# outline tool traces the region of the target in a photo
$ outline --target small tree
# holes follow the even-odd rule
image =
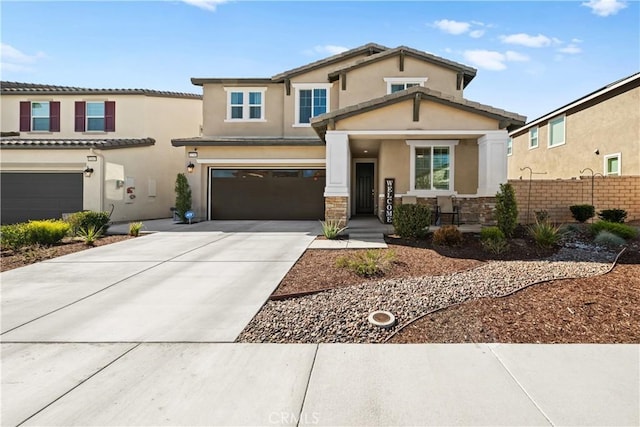
[[[512,237],[516,227],[518,214],[514,189],[511,184],[505,183],[507,184],[500,184],[500,190],[496,195],[496,209],[497,225],[506,237]]]
[[[175,187],[176,196],[176,200],[175,204],[176,212],[184,223],[188,220],[184,216],[187,211],[191,209],[192,199],[192,195],[190,187],[188,181],[184,173],[179,173],[176,180]]]

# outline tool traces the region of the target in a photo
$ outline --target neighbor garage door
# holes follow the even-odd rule
[[[237,169],[212,169],[211,174],[211,219],[252,219],[269,220],[273,219],[294,220],[314,220],[324,218],[324,204],[325,170],[307,169],[259,170]]]
[[[21,222],[33,219],[61,218],[62,214],[83,210],[83,173],[15,173],[3,172],[0,177],[1,181],[1,220],[3,224]]]

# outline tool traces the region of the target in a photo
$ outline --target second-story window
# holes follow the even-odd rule
[[[54,101],[24,101],[20,103],[20,131],[25,132],[60,132],[60,102]]]
[[[115,101],[77,101],[75,104],[75,132],[115,132]]]
[[[328,112],[330,108],[330,90],[331,84],[297,84],[293,84],[296,93],[295,106],[295,121],[294,126],[309,126],[311,118]]]
[[[232,88],[228,87],[224,88],[227,93],[227,116],[226,121],[265,121],[265,103],[264,101],[266,88]]]
[[[105,129],[104,125],[105,121],[105,107],[104,102],[86,102],[86,131],[104,131]]]
[[[424,87],[427,78],[409,77],[408,78],[402,77],[389,77],[384,79],[387,85],[387,94],[389,94],[408,89],[408,88],[416,86],[420,86]]]

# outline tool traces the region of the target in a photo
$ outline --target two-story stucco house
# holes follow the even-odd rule
[[[97,89],[10,82],[1,82],[2,131],[0,168],[1,174],[1,223],[12,223],[31,219],[60,218],[62,214],[83,210],[113,210],[111,221],[121,221],[168,217],[175,200],[174,187],[177,173],[186,172],[182,152],[171,146],[171,138],[187,135],[199,135],[202,113],[202,95],[139,89]]]
[[[522,168],[528,167],[537,173],[546,174],[537,177],[547,179],[567,179],[579,176],[587,168],[604,176],[640,176],[640,73],[636,73],[599,89],[545,115],[512,132],[508,153],[508,171],[509,179],[516,179],[523,174]]]
[[[467,100],[463,96],[464,89],[475,77],[476,69],[405,46],[391,49],[377,44],[369,44],[266,78],[193,78],[192,83],[203,87],[203,136],[174,139],[173,145],[185,147],[185,158],[195,166],[190,178],[194,196],[194,208],[203,219],[337,219],[346,221],[353,215],[377,215],[382,219],[386,201],[434,204],[437,195],[455,195],[461,207],[463,221],[486,221],[491,212],[493,197],[507,177],[506,153],[509,130],[524,124],[525,118],[517,114]]]

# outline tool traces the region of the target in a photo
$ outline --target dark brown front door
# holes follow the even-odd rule
[[[356,163],[356,214],[374,214],[374,163]]]

